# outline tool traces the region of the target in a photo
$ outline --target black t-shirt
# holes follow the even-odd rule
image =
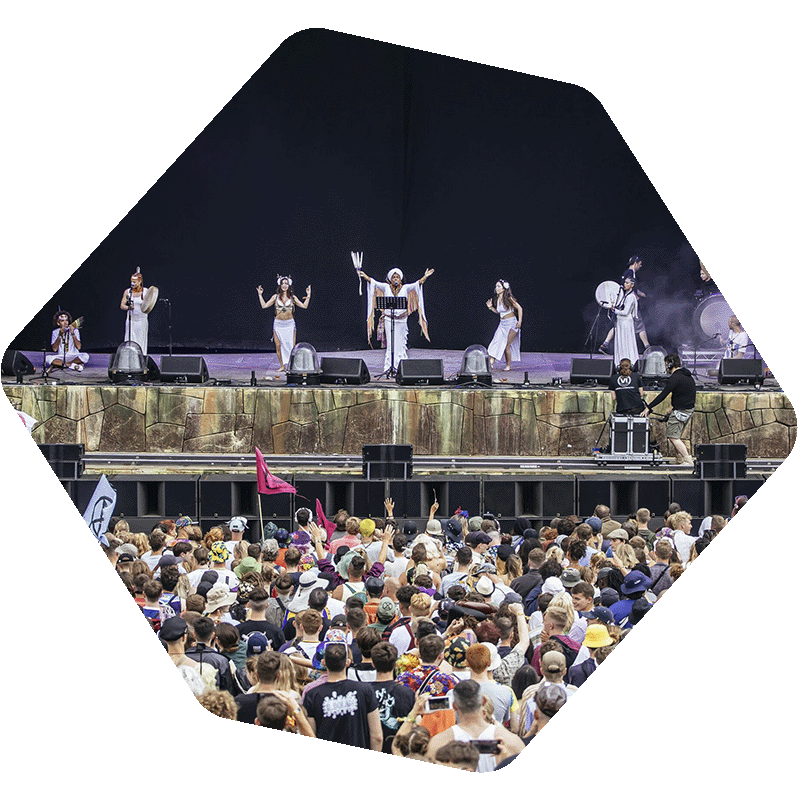
[[[410,688],[400,684],[396,681],[390,680],[371,683],[376,695],[384,740],[382,750],[386,753],[391,753],[392,739],[396,734],[401,725],[400,718],[406,717],[413,708],[415,701],[415,692]]]
[[[240,623],[237,627],[240,635],[243,639],[250,634],[256,632],[262,633],[269,641],[273,650],[278,651],[286,641],[284,634],[274,625],[266,621],[255,621],[251,620]]]
[[[542,585],[543,581],[538,570],[530,570],[518,578],[514,579],[511,584],[511,589],[522,597],[524,601],[528,594],[536,587]]]
[[[238,695],[234,699],[238,707],[237,717],[238,721],[250,724],[254,724],[257,716],[257,707],[260,700],[273,693],[247,693]]]
[[[616,392],[616,413],[623,414],[634,411],[639,412],[643,410],[645,406],[644,400],[640,397],[640,390],[643,385],[641,377],[638,373],[632,372],[629,376],[623,376],[619,373],[612,376],[609,386],[611,390]]]
[[[368,714],[378,708],[376,693],[371,684],[345,680],[321,684],[307,691],[303,703],[308,716],[315,720],[317,738],[363,748],[370,749],[370,739],[368,721]]]

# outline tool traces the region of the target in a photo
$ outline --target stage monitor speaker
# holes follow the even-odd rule
[[[208,369],[204,358],[197,356],[171,356],[165,355],[161,357],[160,372],[160,378],[162,382],[181,383],[202,383],[208,380],[209,376]]]
[[[764,376],[763,359],[729,359],[723,358],[720,362],[718,376],[718,384],[726,384],[749,383],[751,384],[763,383]]]
[[[33,364],[21,351],[13,350],[6,350],[3,356],[0,370],[4,376],[10,376],[29,375],[35,373],[35,368]]]
[[[397,383],[404,386],[423,385],[444,385],[443,359],[405,359],[400,361],[396,378]]]
[[[331,357],[321,357],[322,383],[361,385],[369,382],[370,376],[368,369],[363,359]]]
[[[156,381],[160,380],[160,370],[158,365],[152,357],[148,355],[145,357],[146,379],[149,381]]]
[[[609,386],[613,372],[613,360],[606,358],[573,358],[571,363],[570,380],[570,384],[580,384],[593,381],[603,385]]]
[[[379,444],[378,445],[362,445],[362,473],[364,478],[368,480],[403,480],[413,477],[413,445],[403,445]]]

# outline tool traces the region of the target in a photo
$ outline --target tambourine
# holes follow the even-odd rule
[[[142,313],[149,314],[153,309],[158,299],[159,291],[157,287],[151,286],[146,289],[143,296],[141,309]]]

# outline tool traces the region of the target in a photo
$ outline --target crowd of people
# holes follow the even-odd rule
[[[523,517],[506,526],[490,514],[472,518],[461,512],[441,522],[434,503],[426,524],[394,519],[392,498],[385,500],[385,518],[356,517],[341,509],[330,523],[303,507],[295,513],[293,532],[268,522],[258,543],[248,541],[246,519],[239,517],[205,531],[188,517],[160,521],[149,534],[131,532],[125,519],[113,518],[104,548],[118,574],[192,692],[206,709],[224,718],[472,771],[489,772],[509,764],[541,730],[747,501],[741,496],[729,516],[707,516],[693,532],[692,516],[673,502],[660,519],[642,507],[621,523],[601,504],[589,518],[559,517],[537,530]]]

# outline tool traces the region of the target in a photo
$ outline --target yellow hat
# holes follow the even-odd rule
[[[586,634],[583,643],[588,648],[597,648],[613,644],[613,640],[609,634],[605,625],[599,624],[592,624],[587,626]]]
[[[360,525],[360,531],[363,536],[370,536],[374,533],[376,526],[374,520],[367,518],[361,520]]]

